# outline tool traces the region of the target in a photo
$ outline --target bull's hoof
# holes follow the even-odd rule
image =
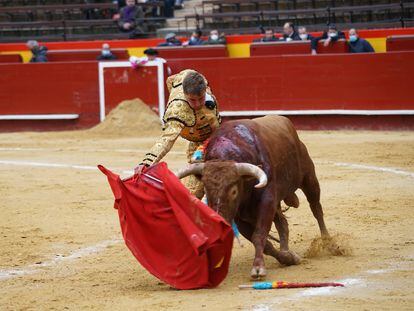
[[[289,250],[290,251],[280,251],[278,255],[278,259],[281,264],[289,266],[292,265],[297,265],[301,262],[301,258],[294,252]]]
[[[266,269],[263,267],[253,267],[251,271],[251,278],[255,280],[260,279],[266,277]]]

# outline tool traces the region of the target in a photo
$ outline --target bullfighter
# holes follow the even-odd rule
[[[220,125],[221,119],[219,114],[217,101],[211,90],[205,77],[201,74],[194,70],[187,69],[169,77],[166,82],[169,93],[170,93],[167,106],[163,118],[163,133],[143,159],[139,166],[135,170],[136,173],[140,173],[144,167],[148,167],[160,161],[170,150],[179,136],[189,141],[187,152],[187,160],[191,164],[193,154],[211,135]],[[204,189],[202,181],[192,174],[184,183],[191,193],[200,199],[204,196]]]

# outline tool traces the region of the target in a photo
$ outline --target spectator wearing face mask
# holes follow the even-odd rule
[[[193,32],[190,38],[186,43],[185,41],[185,45],[195,46],[200,45],[202,45],[204,41],[201,38],[202,34],[201,30],[197,30]]]
[[[36,40],[29,40],[26,45],[29,50],[30,50],[32,54],[32,59],[31,57],[30,62],[47,62],[47,47],[43,46],[40,46]]]
[[[307,33],[307,31],[306,27],[302,26],[298,28],[298,32],[299,36],[302,41],[311,40],[314,38],[313,36]]]
[[[263,37],[258,39],[255,39],[254,42],[271,42],[278,41],[278,38],[275,37],[273,29],[269,28],[265,30],[264,33]]]
[[[168,33],[165,37],[165,39],[166,41],[159,44],[157,45],[161,47],[166,46],[180,46],[182,45],[181,41],[177,39],[175,33]]]
[[[97,60],[103,61],[104,60],[115,60],[118,58],[111,52],[109,44],[105,43],[102,46],[102,50],[100,55],[97,58]]]
[[[290,41],[300,41],[301,39],[296,31],[293,23],[289,22],[288,22],[284,24],[283,29],[283,36],[280,40],[289,42]]]
[[[317,54],[317,46],[319,41],[321,40],[325,40],[324,42],[324,46],[328,46],[331,42],[335,42],[339,40],[340,39],[345,39],[345,35],[342,31],[338,31],[336,27],[336,26],[332,24],[328,26],[328,30],[323,32],[322,36],[314,38],[311,42],[312,55],[313,54]]]
[[[364,39],[360,38],[357,32],[354,28],[353,28],[349,30],[349,52],[352,53],[370,53],[375,52],[373,48],[369,42]]]
[[[221,44],[225,45],[226,43],[226,39],[223,33],[219,37],[219,33],[218,30],[211,30],[210,33],[208,40],[203,43],[205,45],[212,45]]]

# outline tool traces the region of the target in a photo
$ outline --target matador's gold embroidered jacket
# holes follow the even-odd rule
[[[201,143],[210,137],[211,133],[220,126],[221,120],[218,110],[217,102],[209,87],[207,86],[206,97],[210,97],[214,100],[213,104],[204,105],[200,110],[195,110],[190,106],[183,92],[182,82],[186,74],[192,70],[184,70],[177,74],[169,77],[166,83],[170,94],[166,110],[163,117],[164,126],[162,136],[156,142],[149,152],[146,154],[142,164],[151,165],[160,161],[168,152],[172,147],[179,135],[190,142]]]

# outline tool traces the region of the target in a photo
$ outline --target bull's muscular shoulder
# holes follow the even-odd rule
[[[195,112],[185,100],[178,98],[170,101],[166,110],[164,114],[163,119],[164,123],[171,121],[177,121],[183,124],[187,127],[191,127],[195,125],[196,120],[196,116]]]

